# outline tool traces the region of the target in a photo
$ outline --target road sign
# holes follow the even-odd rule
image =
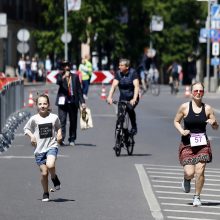
[[[57,70],[52,70],[54,71],[48,71],[47,76],[47,82],[54,83],[56,83],[57,79],[56,78],[57,74],[61,71]]]
[[[216,66],[220,65],[220,59],[216,57],[212,58],[211,59],[211,65]]]
[[[201,28],[200,31],[200,37],[203,38],[207,38],[209,34],[208,33],[208,29],[204,28]]]
[[[218,20],[211,20],[211,29],[220,29],[220,19]]]
[[[7,14],[5,13],[0,13],[0,25],[4,25],[2,26],[7,25]]]
[[[212,55],[214,56],[218,56],[219,54],[219,42],[213,42],[212,45]]]
[[[91,78],[90,83],[95,83],[93,84],[99,83],[103,83],[107,84],[111,83],[114,78],[114,75],[112,71],[94,71]],[[57,70],[52,70],[54,71],[48,71],[47,76],[47,82],[54,83],[56,83],[57,79],[56,78],[57,74],[61,71]],[[73,73],[79,74],[77,73],[79,72],[74,72],[70,71]]]
[[[29,40],[30,36],[30,32],[26,29],[20,29],[17,34],[17,37],[19,41],[26,42]]]
[[[7,38],[8,34],[8,26],[6,25],[2,26],[4,25],[0,25],[0,38]]]
[[[65,34],[64,32],[61,37],[61,41],[64,43],[70,43],[72,39],[72,35],[68,32]]]
[[[152,16],[151,25],[151,31],[162,31],[163,29],[164,24],[163,19],[163,17],[159,16]]]
[[[202,43],[206,43],[207,41],[207,39],[202,37],[199,37],[199,42]]]
[[[24,54],[28,52],[29,50],[29,44],[25,42],[19,42],[17,45],[17,49],[19,53]]]
[[[220,19],[220,5],[216,4],[213,4],[211,7],[210,14],[213,20],[214,19]]]
[[[113,72],[109,71],[94,71],[91,78],[90,82],[93,83],[111,83],[114,78]]]

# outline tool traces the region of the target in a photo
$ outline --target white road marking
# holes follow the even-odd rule
[[[160,178],[173,179],[177,179],[177,177],[175,176],[168,176],[154,175],[150,175],[151,178]],[[219,182],[220,180],[214,179],[206,178],[206,181],[214,181]],[[182,178],[181,179],[182,181]]]
[[[163,196],[158,196],[159,199],[164,200],[162,199],[167,200],[176,200],[187,201],[192,202],[192,198],[183,198],[177,197]],[[209,202],[216,203],[220,203],[220,200],[216,200],[202,199],[202,202]]]
[[[183,174],[181,173],[166,172],[154,171],[147,171],[147,173],[152,174],[166,174],[173,175],[177,177],[178,176],[183,176]],[[220,175],[218,175],[206,174],[206,177],[211,177],[212,176],[213,177],[220,178]]]
[[[162,191],[156,190],[158,191],[154,191],[157,193],[164,194],[169,194],[172,195],[170,194],[175,195],[184,195],[183,192],[179,192],[167,191]],[[212,194],[202,193],[202,197],[218,197],[219,199],[220,195]],[[186,195],[185,193],[185,196],[193,196],[190,194]]]
[[[15,156],[11,155],[9,156],[0,156],[0,159],[30,159],[31,157],[31,159],[35,157],[33,156]],[[58,155],[58,157],[62,157],[67,158],[70,156],[66,155]]]
[[[212,212],[197,211],[193,210],[195,211],[191,211],[187,210],[188,211],[184,210],[178,210],[174,209],[176,210],[169,209],[165,209],[162,211],[169,212],[173,212],[186,213],[199,214],[214,215],[220,215],[220,213]]]
[[[160,204],[168,206],[172,206],[179,207],[177,206],[186,207],[192,207],[192,205],[188,204],[184,204],[170,203],[163,203],[163,202]],[[203,209],[220,209],[220,207],[212,206],[213,207],[209,206],[202,206]]]
[[[178,181],[174,181],[160,180],[152,180],[152,182],[157,183],[166,183],[175,184],[179,184],[182,182]],[[205,186],[215,186],[219,187],[219,184],[216,184],[206,183]],[[207,182],[207,179],[206,180]],[[191,184],[192,186],[192,183]]]
[[[148,164],[142,164],[142,168],[143,167],[154,194],[158,202],[163,213],[165,219],[172,219],[179,220],[177,219],[188,220],[216,220],[220,219],[220,206],[217,204],[220,204],[220,191],[219,187],[220,177],[220,168],[206,168],[206,182],[203,189],[202,196],[202,200],[203,206],[198,208],[192,207],[193,195],[195,187],[194,179],[191,185],[192,192],[186,194],[182,191],[181,186],[181,182],[183,178],[183,170],[181,166],[172,166]]]
[[[160,206],[154,194],[148,177],[142,164],[135,164],[135,166],[137,170],[140,180],[144,194],[149,206],[153,217],[157,220],[163,220],[164,218],[162,214]]]
[[[169,216],[167,216],[168,219],[183,220],[219,220],[217,219],[213,219],[201,218],[197,218],[183,217]]]
[[[160,171],[164,170],[168,171],[183,171],[183,169],[182,168],[178,169],[174,169],[168,168],[170,169],[166,168],[160,168]],[[206,170],[206,173],[220,173],[220,169],[219,171],[214,170],[216,171]],[[158,170],[158,168],[154,168],[150,167],[151,168],[147,168],[147,170]],[[178,174],[180,172],[176,173]]]
[[[158,185],[154,185],[155,188],[161,188],[176,189],[180,189],[180,186],[170,186]],[[203,188],[203,191],[209,191],[220,192],[220,189],[213,189]],[[194,189],[193,186],[192,189]]]

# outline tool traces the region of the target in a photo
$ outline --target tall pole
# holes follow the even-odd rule
[[[208,10],[207,25],[208,34],[207,41],[207,55],[206,68],[206,72],[207,82],[208,92],[210,92],[210,35],[209,37],[210,29],[210,14],[211,2],[212,1],[208,0]]]
[[[67,36],[67,0],[64,0],[64,31],[65,41],[64,46],[65,44],[64,48],[65,60],[68,60],[68,51]]]

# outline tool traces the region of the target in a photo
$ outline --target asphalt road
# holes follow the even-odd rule
[[[27,137],[23,136],[23,127],[25,122],[19,126],[16,132],[16,137],[9,149],[0,155],[0,174],[1,178],[0,191],[0,219],[9,220],[73,220],[117,220],[190,219],[211,220],[220,219],[220,138],[219,131],[212,131],[208,126],[208,134],[211,140],[213,153],[213,162],[207,165],[206,185],[201,196],[204,206],[197,208],[192,207],[193,188],[191,193],[185,194],[181,191],[180,184],[182,177],[182,169],[178,161],[178,145],[180,137],[173,125],[173,119],[180,104],[188,100],[184,95],[184,87],[177,96],[171,96],[167,86],[162,86],[160,96],[155,97],[147,93],[141,100],[136,109],[138,126],[138,133],[135,139],[136,143],[133,156],[128,156],[124,150],[120,157],[116,157],[112,149],[114,144],[115,108],[106,104],[106,102],[100,99],[101,91],[101,86],[91,86],[87,104],[91,109],[93,118],[94,128],[84,131],[78,130],[78,138],[74,147],[60,147],[59,156],[57,163],[57,172],[60,178],[62,186],[61,190],[50,194],[51,201],[47,203],[41,202],[42,194],[39,171],[33,156],[33,150]],[[56,85],[43,85],[39,86],[25,86],[25,99],[27,104],[29,94],[31,91],[35,97],[37,93],[48,91],[52,106],[52,111],[57,114],[57,108],[54,104],[57,89]],[[220,111],[219,94],[206,94],[204,101],[214,107],[220,122]],[[25,109],[33,114],[37,111],[34,107]],[[110,89],[106,86],[106,92]]]

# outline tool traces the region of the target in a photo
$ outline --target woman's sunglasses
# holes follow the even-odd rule
[[[193,90],[193,92],[192,92],[194,96],[198,94],[198,92],[201,96],[202,95],[204,94],[204,90]]]

